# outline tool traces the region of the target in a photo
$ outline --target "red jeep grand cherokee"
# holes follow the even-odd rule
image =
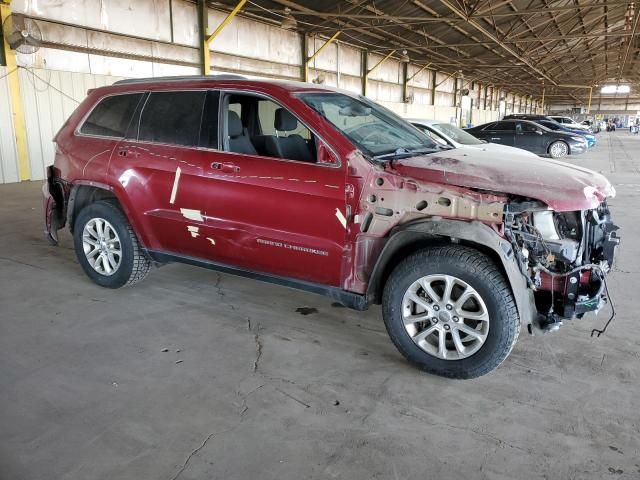
[[[385,326],[396,347],[411,361],[426,371],[453,378],[479,377],[497,367],[509,355],[523,325],[531,331],[555,329],[564,321],[599,309],[606,300],[605,277],[612,264],[618,238],[605,200],[616,193],[603,175],[556,161],[459,149],[445,150],[399,117],[362,96],[308,84],[223,77],[173,78],[119,81],[112,86],[92,90],[56,136],[56,157],[44,188],[47,235],[56,244],[57,230],[68,224],[74,237],[77,258],[87,275],[100,286],[116,288],[136,283],[146,276],[153,263],[183,262],[323,294],[352,308],[365,309],[372,303],[382,303]]]

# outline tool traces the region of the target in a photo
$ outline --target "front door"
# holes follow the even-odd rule
[[[201,150],[199,164],[207,165],[205,175],[213,181],[206,195],[206,220],[211,232],[211,258],[246,269],[336,286],[340,285],[346,234],[346,167],[337,161],[333,163],[318,161],[318,151],[326,151],[326,145],[286,109],[271,100],[253,94],[226,94],[221,98],[222,138],[222,151]]]
[[[516,125],[515,142],[513,146],[527,150],[534,153],[542,153],[542,140],[543,136],[540,129],[531,123],[525,122],[517,122]]]

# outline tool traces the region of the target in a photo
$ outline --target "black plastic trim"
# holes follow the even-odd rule
[[[177,262],[201,267],[213,270],[270,283],[276,284],[325,296],[330,298],[342,304],[346,307],[356,310],[362,311],[367,309],[371,303],[368,299],[367,296],[347,291],[339,288],[311,282],[266,273],[258,272],[230,265],[188,256],[183,256],[170,253],[152,250],[147,250],[147,252],[154,261],[161,263]]]

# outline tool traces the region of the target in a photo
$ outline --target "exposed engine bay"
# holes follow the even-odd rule
[[[620,241],[616,233],[618,227],[612,223],[608,206],[604,201],[596,209],[580,211],[558,212],[549,209],[544,203],[536,201],[523,201],[509,203],[505,208],[505,236],[513,246],[520,269],[534,293],[536,305],[539,315],[539,327],[546,331],[558,329],[564,319],[580,318],[587,312],[598,312],[608,299],[606,289],[606,275],[612,267],[616,248]]]

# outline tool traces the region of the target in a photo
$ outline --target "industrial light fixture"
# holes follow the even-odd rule
[[[625,93],[629,93],[630,91],[630,86],[628,85],[604,85],[601,89],[601,93],[606,94]]]
[[[284,11],[284,15],[281,22],[281,26],[283,29],[290,30],[295,30],[297,27],[297,22],[295,18],[291,15],[291,10],[289,7],[285,7]]]
[[[409,63],[410,61],[407,50],[403,50],[401,55],[400,57],[400,61],[404,63]]]
[[[317,84],[324,84],[326,80],[324,75],[323,74],[319,74],[317,77],[312,80],[312,83]]]

